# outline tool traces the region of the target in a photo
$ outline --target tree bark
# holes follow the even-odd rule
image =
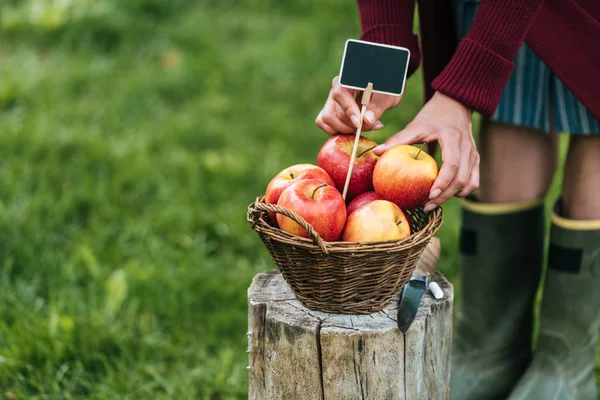
[[[436,300],[428,290],[425,294],[415,320],[404,336],[398,328],[396,320],[397,300],[381,311],[370,315],[328,314],[309,310],[296,300],[281,274],[274,270],[256,276],[248,290],[249,306],[249,398],[258,400],[305,399],[337,400],[346,399],[406,399],[410,400],[445,399],[449,398],[453,287],[439,272],[431,276],[444,291],[444,299]]]

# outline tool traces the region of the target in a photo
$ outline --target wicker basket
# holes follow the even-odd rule
[[[247,218],[262,240],[298,300],[309,309],[323,312],[349,314],[368,314],[382,310],[393,299],[410,278],[420,256],[432,237],[439,229],[442,223],[442,211],[439,207],[429,213],[425,213],[422,209],[410,211],[415,232],[408,238],[396,241],[364,243],[340,242],[325,242],[304,219],[291,211],[272,204],[265,204],[261,197],[248,206]],[[272,226],[267,212],[280,213],[291,218],[302,226],[307,232],[311,239],[300,237],[283,231]]]

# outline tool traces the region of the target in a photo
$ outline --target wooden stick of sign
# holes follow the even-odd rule
[[[345,201],[350,181],[354,163],[356,156],[359,141],[366,109],[370,101],[371,96],[372,92],[373,86],[371,82],[369,82],[366,89],[363,93],[361,101],[361,111],[360,118],[356,133],[353,149],[345,183],[342,195]]]

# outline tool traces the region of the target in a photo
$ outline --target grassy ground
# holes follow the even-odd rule
[[[246,289],[255,273],[273,268],[267,254],[245,220],[245,209],[277,171],[290,164],[315,161],[316,153],[326,138],[313,123],[339,65],[343,41],[358,34],[358,22],[354,6],[343,0],[291,2],[274,1],[102,0],[4,0],[0,8],[0,316],[0,399],[225,399],[246,397]],[[380,141],[405,125],[420,107],[420,81],[415,76],[402,105],[384,118],[387,128],[371,137]],[[452,200],[445,208],[446,220],[441,236],[445,247],[440,269],[455,280],[458,204]]]

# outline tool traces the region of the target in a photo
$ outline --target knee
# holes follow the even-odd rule
[[[488,203],[506,203],[539,200],[545,197],[551,185],[556,165],[557,141],[555,136],[542,133],[529,128],[506,125],[499,123],[488,121],[482,125],[480,135],[480,146],[481,162],[479,200]]]

